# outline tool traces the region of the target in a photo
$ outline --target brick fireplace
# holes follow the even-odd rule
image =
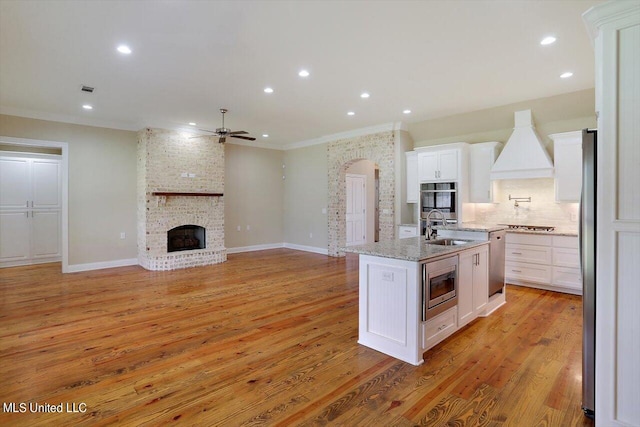
[[[214,264],[226,261],[226,250],[224,243],[224,147],[212,137],[190,138],[178,132],[158,129],[143,129],[138,134],[137,196],[138,200],[138,260],[140,265],[149,270],[169,270]],[[170,233],[182,230],[173,241],[180,249],[170,248]],[[193,232],[184,230],[199,230]]]

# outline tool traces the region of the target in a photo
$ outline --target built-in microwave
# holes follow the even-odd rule
[[[458,274],[458,256],[453,256],[445,259],[422,264],[422,320],[425,321],[457,305]]]
[[[429,212],[433,209],[437,209],[441,211],[449,222],[455,222],[457,219],[458,204],[457,191],[457,186],[455,182],[444,182],[440,183],[425,183],[421,184],[420,199],[420,211],[421,219],[426,219]]]

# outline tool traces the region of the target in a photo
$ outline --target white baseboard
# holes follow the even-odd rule
[[[86,271],[126,266],[139,265],[138,258],[133,258],[131,259],[124,259],[109,261],[90,263],[81,264],[69,265],[65,273],[70,273]]]
[[[231,254],[238,253],[255,251],[272,249],[283,248],[285,244],[281,243],[273,243],[271,244],[265,244],[248,246],[232,248],[227,248],[227,254]]]
[[[266,244],[232,248],[227,248],[227,253],[230,254],[263,250],[282,248],[286,248],[296,250],[321,254],[328,255],[328,248],[322,248],[316,247],[287,243],[274,243],[270,244]]]
[[[313,247],[311,246],[300,245],[288,243],[284,243],[284,247],[286,248],[303,251],[316,253],[326,255],[328,255],[328,248]]]

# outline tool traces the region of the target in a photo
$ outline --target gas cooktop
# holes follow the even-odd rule
[[[549,232],[554,231],[555,227],[551,226],[543,226],[531,225],[509,224],[500,224],[498,225],[503,225],[508,227],[508,229],[512,230],[535,231],[545,231]]]

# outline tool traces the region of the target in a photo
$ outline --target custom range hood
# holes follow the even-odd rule
[[[533,127],[531,114],[531,110],[515,111],[515,125],[514,130],[492,168],[490,176],[492,180],[509,179],[548,178],[554,176],[554,166],[548,153]]]

